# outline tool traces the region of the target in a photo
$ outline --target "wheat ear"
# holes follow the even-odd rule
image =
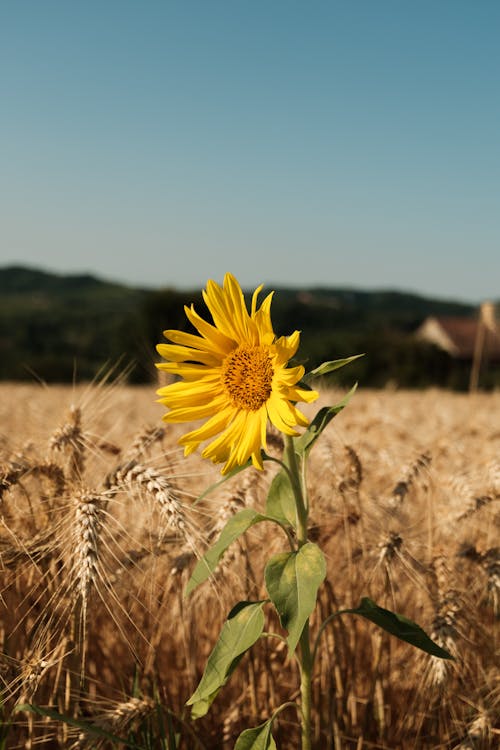
[[[117,470],[114,476],[114,487],[111,483],[111,489],[119,489],[122,485],[134,490],[142,490],[153,498],[160,511],[160,516],[164,523],[160,533],[161,537],[169,529],[173,529],[186,538],[188,529],[182,503],[179,499],[175,488],[172,482],[157,470],[134,461],[130,461],[124,467]]]
[[[72,477],[76,479],[81,479],[84,470],[85,456],[85,442],[81,424],[81,409],[75,406],[71,406],[68,421],[54,432],[49,441],[49,450],[55,452],[64,452],[69,451],[69,472]]]

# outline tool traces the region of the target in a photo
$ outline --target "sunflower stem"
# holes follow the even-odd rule
[[[301,656],[300,666],[301,680],[301,746],[302,750],[311,750],[311,731],[312,675],[312,661],[309,634],[309,619],[305,624],[300,638]]]
[[[309,618],[305,624],[300,637],[300,658],[299,662],[301,679],[300,691],[301,697],[301,750],[311,750],[312,667],[313,663],[310,644],[309,623]],[[296,506],[297,525],[296,529],[299,548],[307,542],[308,530],[308,508],[305,495],[305,476],[300,465],[294,447],[293,438],[285,435],[285,453]]]
[[[296,531],[299,547],[307,542],[307,531],[308,513],[305,502],[301,479],[301,474],[299,466],[297,454],[295,452],[293,440],[291,436],[285,435],[285,454],[287,463],[289,470],[289,475],[295,500],[296,507],[297,525]]]

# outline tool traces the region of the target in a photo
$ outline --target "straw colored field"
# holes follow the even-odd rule
[[[225,616],[238,600],[265,598],[260,550],[279,551],[287,542],[262,524],[229,549],[214,578],[185,599],[182,593],[196,558],[214,540],[229,517],[243,506],[262,507],[275,464],[261,472],[250,469],[221,485],[195,506],[193,501],[221,475],[196,455],[186,460],[175,442],[184,429],[161,427],[162,408],[154,403],[154,390],[108,383],[89,387],[52,387],[0,384],[0,670],[5,722],[0,734],[0,747],[104,748],[111,747],[174,748],[173,731],[181,748],[231,748],[241,729],[261,723],[298,688],[297,668],[277,639],[262,639],[246,656],[203,720],[192,722],[184,705],[197,683]],[[337,617],[321,637],[314,679],[315,748],[355,750],[374,748],[497,748],[500,736],[500,702],[498,626],[500,607],[500,394],[459,395],[440,392],[360,391],[329,427],[313,450],[309,480],[313,508],[310,535],[323,549],[328,561],[328,578],[320,593],[321,620],[337,609],[355,606],[363,595],[416,621],[457,659],[452,663],[429,657],[357,618]],[[279,749],[299,747],[297,718],[293,711],[282,713],[275,732]],[[77,719],[78,727],[27,712],[12,713],[15,705],[29,703]],[[269,449],[279,455],[280,438],[272,434]],[[321,402],[332,403],[339,394],[321,392]],[[274,620],[266,628],[281,632]]]

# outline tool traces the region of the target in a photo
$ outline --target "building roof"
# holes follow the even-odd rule
[[[425,320],[416,332],[418,338],[429,342],[448,352],[451,356],[461,359],[473,359],[480,321],[476,319],[461,317],[438,317],[431,316]],[[483,325],[484,338],[483,351],[483,357],[493,360],[500,360],[500,334],[491,330]]]

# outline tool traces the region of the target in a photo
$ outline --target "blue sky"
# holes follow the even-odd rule
[[[0,147],[0,264],[21,263],[62,272],[89,271],[103,277],[146,286],[200,287],[230,269],[244,285],[312,285],[396,288],[473,301],[500,296],[500,3],[486,0],[476,3],[458,0],[307,2],[188,0],[181,2],[19,0],[0,4]]]

